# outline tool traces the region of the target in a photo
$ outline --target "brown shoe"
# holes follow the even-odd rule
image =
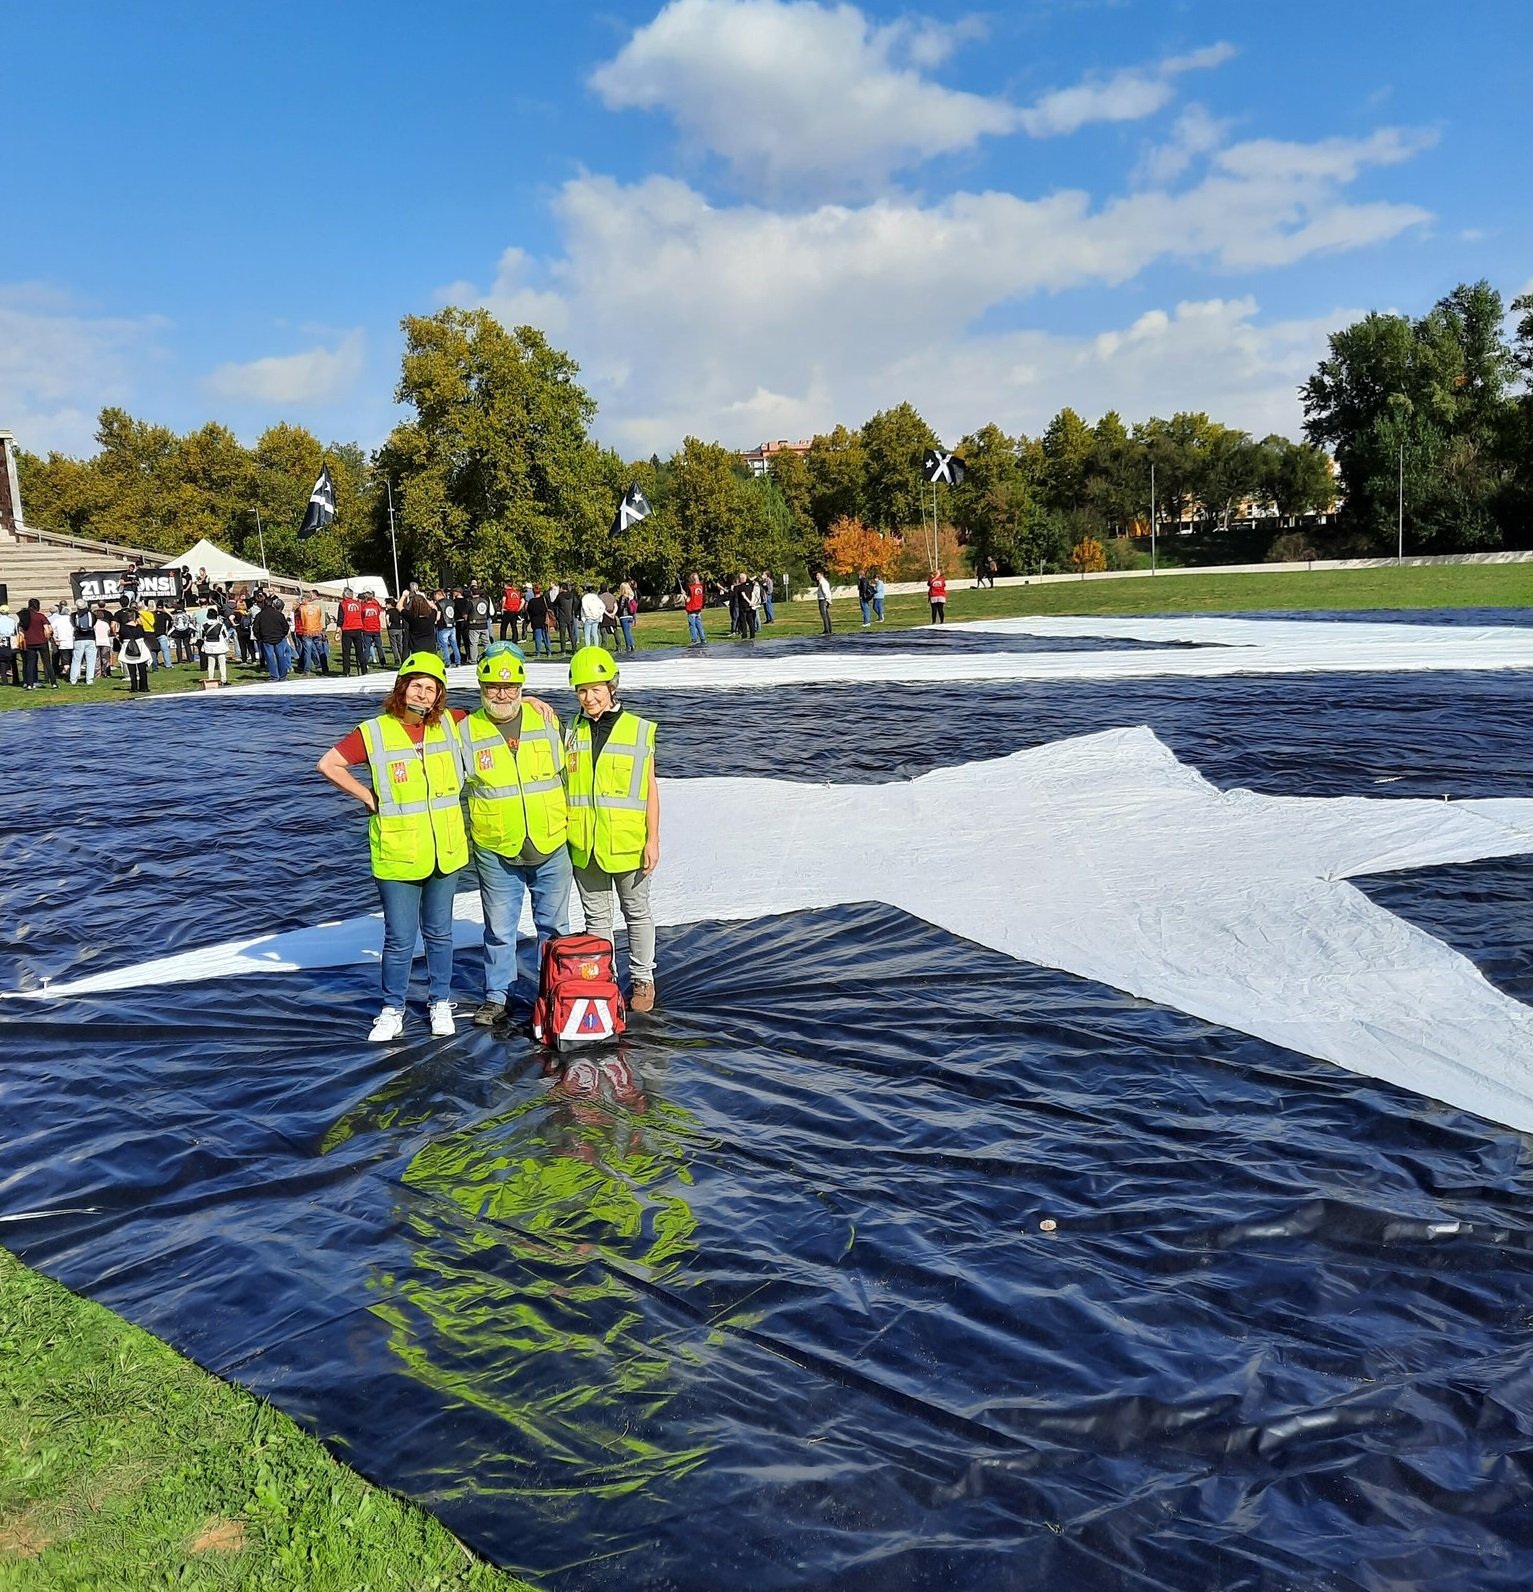
[[[628,1005],[632,1011],[648,1013],[653,1009],[656,997],[655,985],[653,981],[634,981]]]

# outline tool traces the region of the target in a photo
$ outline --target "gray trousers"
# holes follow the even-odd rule
[[[587,934],[613,941],[614,894],[628,932],[629,973],[635,981],[652,982],[654,978],[656,933],[650,902],[650,877],[637,870],[620,874],[609,874],[592,861],[584,867],[575,867],[574,877],[581,903]]]

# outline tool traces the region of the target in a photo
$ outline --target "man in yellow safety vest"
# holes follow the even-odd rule
[[[572,870],[567,848],[567,810],[563,778],[565,763],[559,720],[545,703],[522,696],[527,669],[521,651],[509,642],[494,642],[476,665],[482,705],[459,726],[466,754],[468,826],[484,911],[485,994],[473,1021],[490,1027],[504,1015],[517,972],[517,929],[525,898],[529,895],[538,942],[569,932],[569,904]]]

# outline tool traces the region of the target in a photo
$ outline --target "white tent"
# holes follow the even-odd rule
[[[338,597],[348,585],[355,592],[371,591],[382,600],[390,594],[383,577],[367,575],[352,575],[343,580],[309,582],[263,569],[259,566],[222,550],[204,538],[179,557],[165,562],[164,568],[188,567],[194,575],[200,569],[206,569],[209,578],[219,583],[267,581],[277,586],[294,590],[312,587],[325,596]]]

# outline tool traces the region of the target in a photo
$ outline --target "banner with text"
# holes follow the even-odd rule
[[[121,599],[125,590],[135,593],[140,600],[178,600],[182,594],[182,579],[179,570],[144,570],[118,569],[105,571],[73,572],[70,578],[76,600],[90,602],[114,602]]]

